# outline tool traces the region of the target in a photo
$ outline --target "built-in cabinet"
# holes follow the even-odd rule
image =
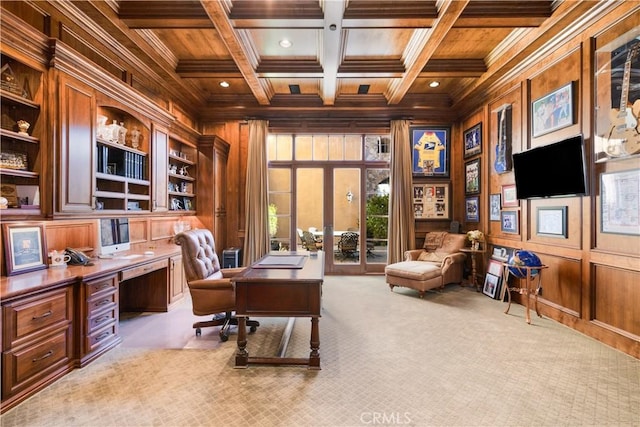
[[[119,298],[117,274],[112,274],[107,276],[82,282],[80,287],[81,315],[79,359],[81,367],[122,341],[118,333],[119,310],[118,306]]]
[[[222,252],[226,245],[227,223],[226,193],[227,163],[229,152],[229,144],[218,136],[206,135],[201,137],[198,143],[198,181],[200,188],[209,190],[198,192],[198,216],[205,227],[213,231],[218,256],[222,258]]]
[[[2,402],[4,406],[21,399],[48,384],[73,369],[73,321],[74,317],[73,284],[69,284],[62,287],[11,301],[2,305]]]
[[[40,215],[40,190],[43,167],[42,159],[47,148],[42,142],[46,121],[42,109],[44,87],[43,78],[43,70],[32,68],[2,53],[1,58],[1,81],[0,94],[1,116],[0,136],[1,140],[0,159],[0,179],[2,183],[1,193],[8,201],[8,210],[2,214]]]
[[[184,273],[182,255],[177,255],[169,258],[169,303],[170,305],[178,301],[184,297],[184,293],[186,289],[186,282]]]
[[[167,183],[168,145],[168,133],[166,129],[173,118],[169,113],[148,101],[122,82],[105,73],[62,43],[57,41],[52,45],[55,59],[51,73],[58,89],[51,97],[57,101],[55,111],[59,125],[54,131],[56,161],[54,166],[56,171],[55,212],[62,214],[92,213],[101,214],[132,214],[168,211]]]

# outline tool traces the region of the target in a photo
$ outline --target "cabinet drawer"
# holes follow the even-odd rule
[[[33,382],[44,378],[59,368],[68,368],[71,358],[71,337],[70,328],[66,328],[45,339],[37,341],[33,345],[25,347],[20,350],[3,353],[3,395],[11,394]]]
[[[91,314],[87,319],[87,330],[89,334],[101,328],[111,322],[118,321],[118,311],[117,307],[113,307],[112,309],[95,314]]]
[[[97,330],[86,336],[86,341],[87,353],[93,352],[102,346],[106,344],[111,342],[117,335],[117,322],[115,322],[108,326],[108,327]]]
[[[98,294],[90,298],[87,302],[87,312],[88,316],[92,316],[96,313],[101,312],[104,310],[112,309],[117,306],[117,292],[113,292],[109,294]]]
[[[117,289],[117,284],[116,277],[112,276],[104,279],[86,283],[87,298],[97,294],[115,292]]]
[[[121,271],[120,276],[120,280],[123,281],[150,273],[150,272],[165,268],[168,268],[168,261],[165,259],[156,261],[125,270]]]
[[[26,341],[30,336],[40,332],[44,332],[54,327],[60,326],[66,323],[71,323],[73,314],[72,293],[72,288],[69,287],[26,298],[3,306],[3,316],[6,327],[2,334],[8,333],[4,343],[6,350],[19,344],[19,341]]]

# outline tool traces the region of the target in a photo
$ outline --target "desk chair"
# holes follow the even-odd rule
[[[237,325],[237,319],[231,314],[235,309],[235,290],[231,282],[230,278],[241,272],[244,268],[232,268],[222,269],[217,255],[215,251],[215,243],[212,233],[206,229],[195,229],[179,233],[175,237],[175,243],[181,246],[185,274],[192,299],[192,310],[195,316],[205,316],[214,315],[212,320],[194,322],[193,327],[197,336],[201,336],[201,327],[221,326],[219,335],[222,342],[228,341],[229,325]],[[258,321],[248,320],[247,324],[253,333],[259,325]]]

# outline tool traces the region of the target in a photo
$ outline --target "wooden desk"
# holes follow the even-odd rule
[[[528,324],[531,324],[530,311],[530,300],[529,295],[533,293],[534,297],[534,305],[536,312],[539,317],[542,317],[538,308],[538,295],[541,288],[541,282],[542,270],[549,267],[545,265],[528,267],[529,266],[514,266],[507,263],[503,263],[505,272],[504,275],[503,289],[506,291],[508,299],[508,304],[504,314],[508,314],[511,304],[511,299],[510,292],[513,291],[518,292],[525,297],[525,319]],[[525,281],[524,287],[509,287],[508,283],[510,272],[509,267],[516,267],[522,271],[526,271],[526,276],[522,278],[513,275],[513,277],[520,281]],[[532,286],[536,277],[538,279],[536,288],[532,290]]]
[[[236,315],[238,319],[238,344],[235,368],[247,368],[249,363],[288,365],[306,365],[310,369],[320,369],[319,336],[319,319],[321,315],[321,300],[324,271],[324,254],[321,250],[316,256],[309,256],[309,252],[273,252],[259,260],[240,274],[232,278],[236,292]],[[311,325],[310,354],[308,358],[263,357],[250,357],[247,348],[246,319],[250,317],[311,317]],[[302,268],[292,268],[288,266],[267,264],[277,257],[281,257],[283,264],[302,256],[303,263]]]

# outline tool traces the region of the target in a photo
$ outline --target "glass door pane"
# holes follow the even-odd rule
[[[324,168],[296,168],[296,236],[299,249],[303,249],[302,232],[309,232],[315,237],[317,249],[324,249],[323,239],[324,219]]]
[[[334,267],[349,265],[359,265],[362,253],[361,224],[361,173],[360,168],[337,168],[333,168],[333,210],[332,214],[333,232],[333,259]]]
[[[389,168],[375,169],[371,168],[366,170],[366,205],[365,209],[366,221],[366,260],[368,264],[387,264],[388,230],[388,210],[390,186],[389,183]]]
[[[295,249],[295,240],[292,239],[291,232],[291,170],[287,168],[269,168],[269,230],[271,242],[271,250],[287,250],[292,247]]]

